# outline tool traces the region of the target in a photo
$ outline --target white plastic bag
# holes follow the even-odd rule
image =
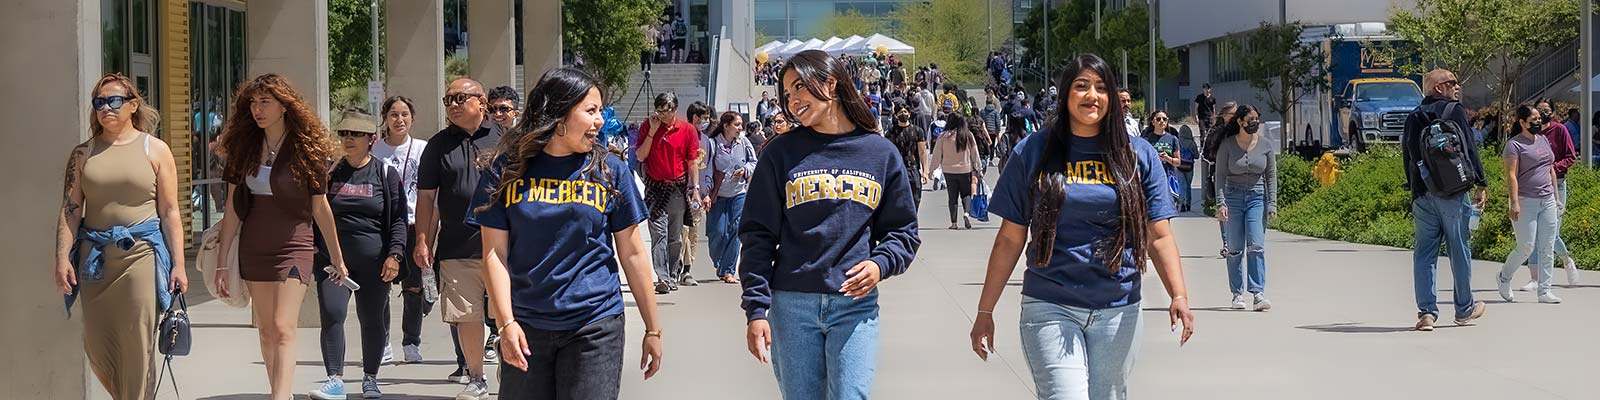
[[[193,264],[202,274],[203,281],[210,295],[228,305],[237,308],[242,308],[250,306],[250,295],[247,287],[242,280],[238,263],[238,239],[233,242],[229,252],[230,256],[228,262],[228,293],[232,296],[226,297],[220,296],[215,284],[217,264],[217,253],[220,248],[220,235],[221,223],[205,230],[201,237],[201,245]]]

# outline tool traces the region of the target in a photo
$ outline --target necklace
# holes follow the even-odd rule
[[[261,165],[268,167],[272,167],[281,145],[286,135],[280,137],[277,142],[270,145],[266,155],[263,159]]]

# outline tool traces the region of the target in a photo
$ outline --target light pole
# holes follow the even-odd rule
[[[1592,0],[1582,0],[1580,31],[1580,43],[1581,47],[1580,56],[1581,75],[1580,80],[1582,113],[1580,118],[1593,115],[1594,111],[1592,82],[1594,71],[1593,62],[1594,58],[1593,27],[1593,7]],[[1580,148],[1583,159],[1580,161],[1594,164],[1594,147],[1593,143],[1596,133],[1593,125],[1580,120]]]
[[[372,72],[371,81],[376,82],[381,81],[380,56],[379,9],[379,0],[372,0],[370,5],[371,21],[371,35],[372,45],[371,49],[372,65]],[[377,102],[382,100],[377,99],[373,99],[372,104],[369,104],[368,111],[375,115],[379,112]]]
[[[1148,79],[1149,85],[1146,91],[1145,95],[1148,102],[1154,102],[1157,82],[1156,71],[1157,20],[1156,11],[1157,0],[1147,0],[1147,8],[1149,31],[1149,41],[1148,62],[1149,72]]]

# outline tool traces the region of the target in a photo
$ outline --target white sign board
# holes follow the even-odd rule
[[[367,83],[367,97],[369,114],[375,115],[380,112],[379,108],[385,97],[385,91],[383,82],[374,80]]]

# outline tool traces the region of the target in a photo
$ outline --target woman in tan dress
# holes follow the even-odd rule
[[[67,299],[69,317],[73,301],[81,297],[84,347],[92,371],[111,396],[119,400],[153,399],[155,370],[154,333],[159,312],[171,304],[173,292],[185,292],[188,284],[183,274],[183,230],[177,197],[175,161],[167,144],[147,133],[154,129],[158,113],[143,100],[126,77],[109,73],[95,85],[90,122],[92,137],[72,150],[66,171],[64,201],[58,228],[56,284]],[[125,233],[133,240],[121,242]]]
[[[334,148],[327,130],[285,78],[276,74],[265,74],[241,85],[223,135],[222,152],[227,155],[223,179],[229,183],[230,200],[225,205],[218,264],[232,256],[226,250],[238,239],[238,264],[253,301],[252,306],[273,400],[291,400],[295,350],[295,333],[299,309],[313,274],[311,269],[315,252],[313,227],[320,229],[331,258],[329,280],[338,281],[347,274],[330,205],[326,198],[327,168],[334,160]],[[217,287],[226,288],[227,273],[217,273]]]

